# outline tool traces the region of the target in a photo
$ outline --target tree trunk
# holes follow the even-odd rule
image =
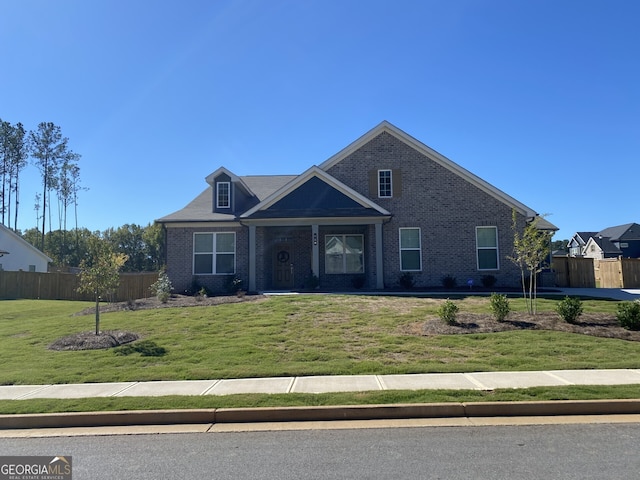
[[[99,335],[100,333],[100,320],[99,299],[99,295],[96,293],[95,299],[96,297],[95,316],[95,335]]]

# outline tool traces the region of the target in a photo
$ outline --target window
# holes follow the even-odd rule
[[[392,197],[392,170],[378,170],[378,196],[381,198],[388,198]]]
[[[400,254],[400,265],[401,271],[422,271],[421,260],[421,232],[420,228],[399,228]]]
[[[364,242],[363,235],[327,235],[325,238],[325,272],[329,274],[364,273],[364,255],[363,248]]]
[[[36,272],[36,265],[30,265],[28,266],[29,272]]]
[[[476,227],[477,262],[478,270],[496,270],[499,268],[498,261],[497,227]]]
[[[217,208],[230,208],[230,182],[217,182]]]
[[[194,274],[231,274],[235,273],[235,233],[231,232],[226,232],[222,233],[198,233],[194,234],[194,251],[193,270]]]

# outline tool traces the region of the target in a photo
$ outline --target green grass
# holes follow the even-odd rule
[[[115,312],[101,315],[101,329],[134,331],[168,351],[164,356],[118,355],[112,350],[72,351],[52,351],[46,347],[60,337],[94,329],[94,316],[73,316],[91,304],[80,302],[22,300],[0,301],[0,385],[203,379],[345,374],[378,374],[600,368],[640,368],[640,343],[553,331],[528,331],[423,337],[405,333],[409,325],[434,317],[442,299],[324,295],[271,297],[268,301],[225,304],[216,306]],[[489,312],[488,299],[469,297],[456,300],[461,312]],[[590,300],[584,302],[585,311],[615,313],[617,302]],[[539,299],[539,311],[553,311],[557,300]],[[510,299],[513,311],[525,311],[522,299]]]
[[[168,350],[166,355],[146,358],[138,354],[116,355],[114,350],[73,351],[61,352],[49,350],[47,346],[58,338],[94,328],[94,317],[73,315],[92,304],[80,302],[21,300],[0,302],[0,384],[35,384],[259,377],[270,376],[341,374],[374,374],[594,368],[640,368],[640,343],[550,331],[522,331],[485,334],[421,337],[405,333],[408,326],[437,316],[437,309],[443,299],[330,295],[278,297],[266,301],[202,307],[131,311],[103,314],[101,326],[104,330],[130,330]],[[605,387],[555,387],[487,392],[469,391],[389,391],[356,393],[261,395],[137,397],[73,399],[0,400],[0,413],[7,414],[78,411],[365,404],[624,398],[640,398],[640,385]],[[456,297],[461,312],[489,313],[487,298]],[[617,301],[584,300],[584,311],[615,314]],[[558,300],[539,299],[539,311],[553,311]],[[522,299],[511,298],[511,311],[526,311]]]

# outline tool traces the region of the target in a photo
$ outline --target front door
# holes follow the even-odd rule
[[[294,284],[293,271],[293,260],[291,254],[291,249],[289,245],[285,244],[275,246],[273,255],[274,275],[273,277],[274,281],[273,289],[292,289]]]

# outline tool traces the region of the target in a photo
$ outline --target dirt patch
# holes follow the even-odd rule
[[[103,331],[97,335],[93,332],[83,332],[61,338],[49,345],[49,349],[60,351],[69,351],[103,349],[111,348],[130,343],[140,338],[138,334],[124,331]]]
[[[155,297],[134,300],[126,302],[104,303],[100,304],[100,313],[123,311],[130,311],[163,308],[209,306],[232,303],[263,301],[268,298],[263,295],[249,295],[239,296],[235,295],[203,297],[180,295],[172,295],[165,304]],[[88,315],[95,314],[95,307],[90,307],[76,314],[77,315]]]
[[[617,319],[609,314],[595,313],[586,313],[581,315],[576,324],[570,324],[566,322],[555,313],[547,312],[542,312],[535,315],[531,315],[524,313],[510,313],[506,320],[502,322],[496,321],[492,315],[486,314],[461,313],[456,316],[456,325],[448,325],[436,316],[424,322],[416,322],[405,327],[404,333],[423,336],[486,333],[520,330],[551,330],[589,335],[598,337],[611,338],[633,341],[640,341],[640,332],[627,330],[619,326]]]

